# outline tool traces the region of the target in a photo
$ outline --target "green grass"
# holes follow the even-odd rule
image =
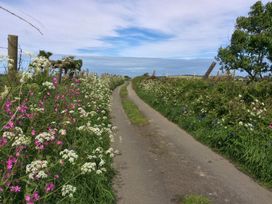
[[[225,157],[232,160],[234,164],[239,165],[239,168],[256,179],[267,187],[272,188],[272,170],[271,166],[272,162],[271,134],[272,128],[272,80],[264,80],[248,83],[247,81],[233,80],[212,80],[173,78],[168,78],[164,77],[152,79],[142,77],[133,78],[133,86],[137,94],[147,103],[177,125],[184,129],[199,141],[207,145],[217,152],[221,153]],[[247,124],[251,124],[252,128],[248,128]]]
[[[211,201],[206,197],[199,195],[189,195],[185,197],[181,203],[182,204],[211,204]]]
[[[141,126],[144,125],[148,124],[148,121],[146,117],[142,114],[138,108],[128,97],[127,84],[125,85],[123,85],[120,90],[120,95],[122,103],[123,108],[127,115],[129,119],[133,124]]]

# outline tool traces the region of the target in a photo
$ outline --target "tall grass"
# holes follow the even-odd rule
[[[248,172],[253,176],[269,186],[272,185],[272,121],[272,81],[266,80],[248,84],[242,81],[228,80],[218,81],[194,79],[176,79],[162,78],[158,79],[136,78],[134,81],[134,87],[139,96],[156,109],[168,118],[186,130],[199,140],[240,164],[240,167]]]

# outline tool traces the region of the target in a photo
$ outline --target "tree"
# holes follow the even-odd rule
[[[238,17],[236,21],[236,25],[234,33],[232,35],[230,45],[225,48],[219,48],[218,55],[216,57],[220,64],[222,69],[227,70],[236,70],[245,71],[248,75],[251,80],[256,80],[263,77],[263,74],[266,74],[272,70],[272,64],[271,66],[272,58],[272,2],[270,2],[265,5],[260,1],[258,1],[252,6],[250,11],[247,17]]]
[[[53,53],[45,51],[46,50],[40,50],[38,56],[39,58],[41,56],[46,58],[49,59],[53,54]]]

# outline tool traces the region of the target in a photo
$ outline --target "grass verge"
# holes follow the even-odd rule
[[[141,126],[144,125],[148,124],[148,121],[146,117],[141,113],[139,109],[128,97],[127,84],[126,84],[122,86],[120,90],[120,95],[122,103],[123,108],[127,115],[129,119],[133,124]]]
[[[182,204],[211,204],[211,202],[207,197],[199,195],[189,195],[185,197],[181,203]]]

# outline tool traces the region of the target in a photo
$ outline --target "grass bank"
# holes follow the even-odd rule
[[[272,123],[272,81],[266,80],[258,82],[247,83],[242,81],[229,80],[215,81],[211,80],[174,78],[160,78],[152,79],[141,77],[133,79],[134,88],[139,96],[150,105],[169,119],[187,131],[197,139],[229,158],[237,164],[245,171],[266,185],[272,187]]]

